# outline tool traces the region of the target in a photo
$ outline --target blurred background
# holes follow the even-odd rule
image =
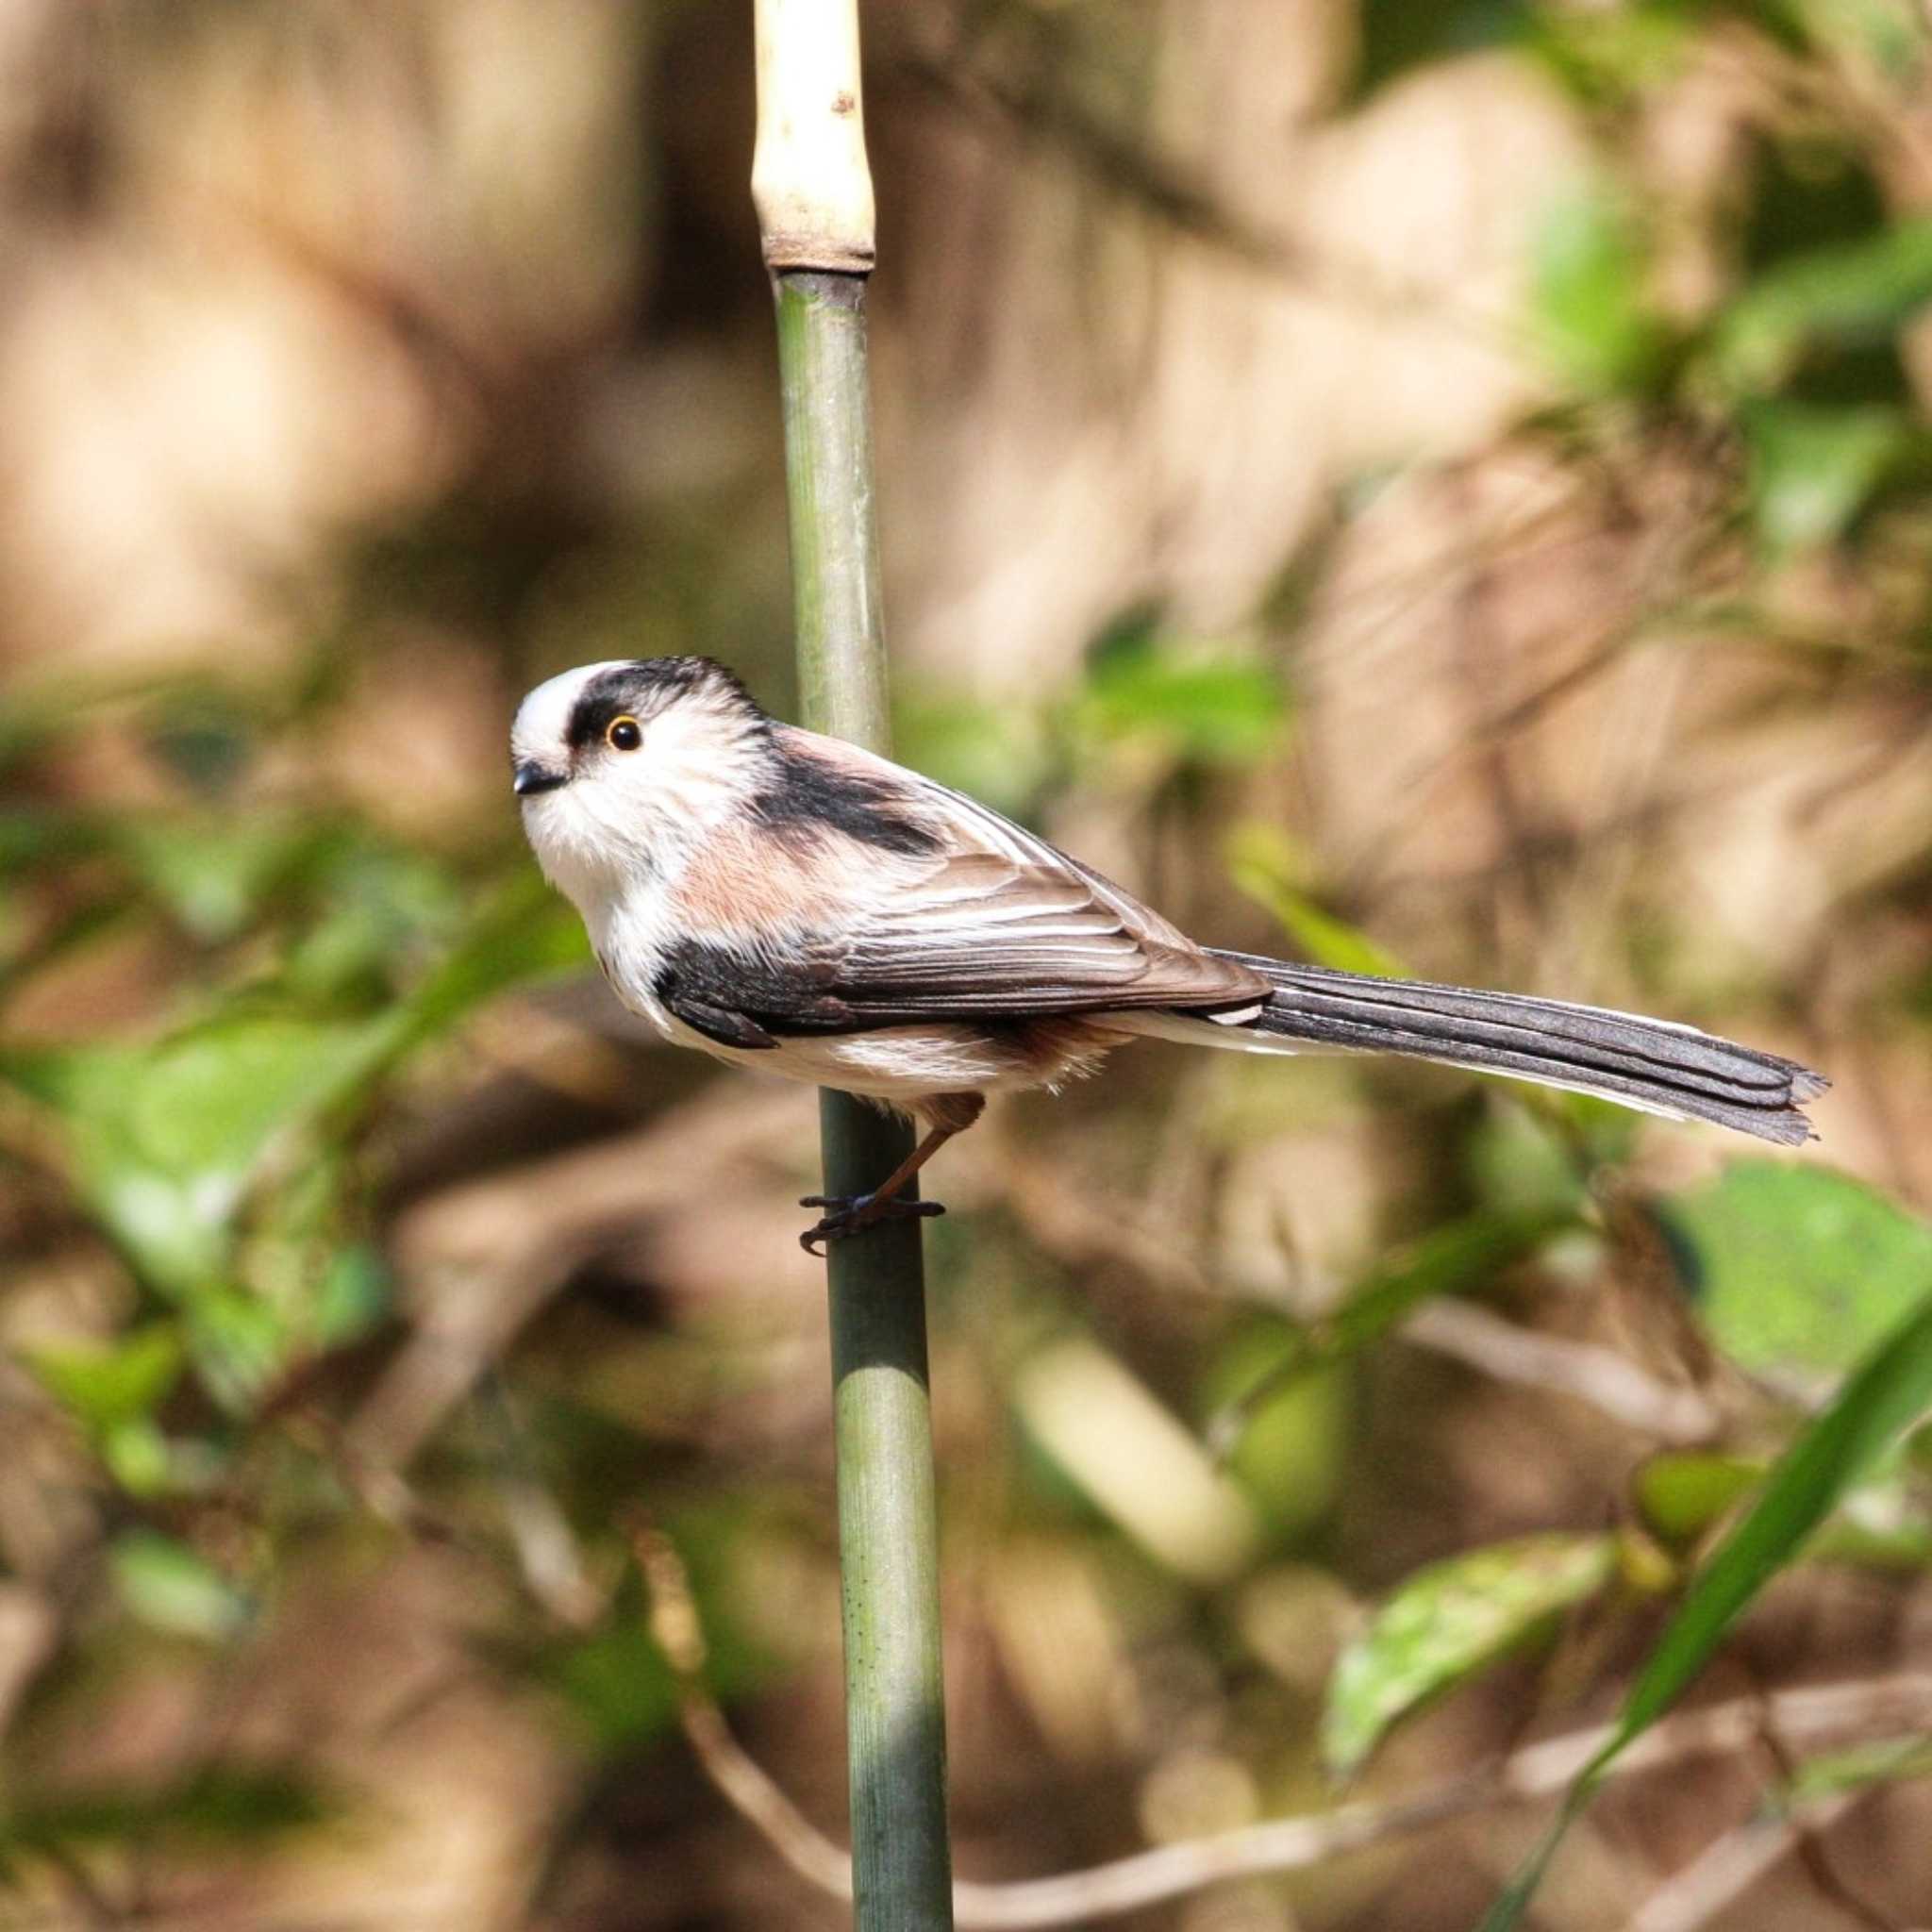
[[[1688,1557],[1932,1268],[1932,70],[1915,0],[925,0],[868,9],[868,123],[882,220],[873,341],[901,757],[1025,820],[1219,943],[1644,1008],[1789,1052],[1835,1076],[1803,1156],[1422,1068],[1132,1051],[1096,1087],[1003,1108],[941,1158],[930,1249],[958,1868],[987,1883],[1058,1874],[1274,1817],[1446,1793],[1447,1823],[1379,1810],[1361,1848],[1153,1903],[1113,1924],[1199,1932],[1466,1928],[1494,1896],[1543,1815],[1483,1783],[1506,1753],[1604,1721],[1655,1637]],[[535,878],[508,796],[505,729],[525,688],[585,659],[702,651],[791,706],[789,586],[772,318],[750,203],[750,8],[496,0],[10,0],[0,45],[0,1926],[603,1931],[844,1924],[731,1806],[680,1728],[678,1674],[648,1627],[634,1532],[704,1630],[706,1691],[812,1828],[841,1840],[845,1810],[824,1276],[794,1241],[817,1174],[813,1096],[650,1045],[594,981],[575,919]],[[1746,1713],[1729,1746],[1619,1783],[1568,1844],[1535,1908],[1547,1928],[1909,1926],[1932,1911],[1932,1820],[1897,1699],[1932,1711],[1932,1495],[1911,1443],[1863,1486],[1735,1634],[1697,1696]],[[1807,1686],[1843,1707],[1831,1801],[1736,1873],[1825,1741],[1778,1720]]]

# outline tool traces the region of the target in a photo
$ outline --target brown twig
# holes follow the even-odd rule
[[[1487,1770],[1396,1799],[1342,1805],[1325,1813],[1272,1821],[1208,1838],[1179,1842],[1050,1878],[999,1884],[956,1883],[955,1912],[958,1927],[990,1932],[1062,1925],[1127,1913],[1231,1879],[1306,1869],[1349,1852],[1491,1807],[1545,1799],[1562,1791],[1608,1740],[1613,1726],[1597,1726],[1526,1745]],[[678,1678],[680,1724],[699,1764],[720,1791],[792,1870],[832,1897],[850,1898],[848,1855],[806,1818],[739,1742],[702,1680],[705,1642],[684,1564],[667,1537],[642,1523],[631,1534],[646,1586],[651,1634]],[[1748,1748],[1773,1724],[1788,1742],[1818,1743],[1906,1730],[1932,1722],[1932,1674],[1912,1674],[1750,1696],[1668,1718],[1628,1748],[1610,1774],[1619,1777]],[[1735,1879],[1732,1897],[1795,1841],[1795,1826],[1771,1852],[1754,1836],[1750,1854],[1716,1875]],[[1836,1814],[1834,1798],[1793,1814],[1813,1831]],[[1642,1921],[1642,1932],[1690,1932],[1699,1919]]]
[[[1468,1301],[1444,1298],[1419,1308],[1398,1330],[1403,1340],[1454,1357],[1497,1379],[1551,1391],[1580,1399],[1617,1421],[1674,1444],[1706,1443],[1722,1431],[1723,1418],[1713,1404],[1696,1390],[1660,1383],[1611,1348],[1530,1331]]]
[[[843,1901],[853,1897],[850,1856],[817,1829],[732,1736],[721,1710],[701,1681],[708,1650],[686,1568],[668,1536],[641,1519],[631,1525],[630,1540],[645,1586],[649,1632],[678,1681],[680,1725],[697,1761],[730,1805],[751,1824],[791,1869],[820,1890]]]
[[[1821,1821],[1804,1817],[1800,1806],[1787,1806],[1782,1815],[1796,1825],[1794,1849],[1815,1889],[1867,1932],[1902,1932],[1900,1927],[1861,1896],[1840,1873],[1824,1840]],[[1775,1724],[1767,1720],[1762,1732],[1762,1745],[1779,1778],[1789,1788],[1794,1788],[1802,1768],[1797,1757],[1778,1732]]]
[[[1715,1840],[1649,1897],[1629,1922],[1628,1932],[1697,1932],[1796,1848],[1807,1834],[1815,1834],[1842,1815],[1861,1793],[1839,1793],[1783,1813],[1761,1812]]]
[[[1548,1390],[1587,1403],[1621,1424],[1679,1446],[1706,1442],[1721,1432],[1724,1418],[1708,1399],[1695,1390],[1663,1384],[1608,1347],[1533,1332],[1466,1301],[1444,1297],[1422,1307],[1394,1331],[1405,1341],[1461,1361],[1499,1380]],[[1131,1268],[1172,1291],[1223,1298],[1209,1275],[1172,1242],[1162,1242],[1128,1208],[1098,1207],[1032,1175],[1017,1161],[1008,1178],[1008,1200],[1032,1238],[1043,1250],[1074,1264],[1107,1259]]]

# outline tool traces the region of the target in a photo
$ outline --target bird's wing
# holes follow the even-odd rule
[[[891,855],[858,841],[836,862],[857,866],[863,891],[837,893],[838,915],[806,920],[794,941],[778,948],[686,941],[665,961],[674,1011],[678,999],[741,1016],[770,1034],[825,1033],[924,1022],[1041,1018],[1158,1007],[1228,1015],[1260,1007],[1268,983],[1240,962],[1207,952],[1129,895],[991,809],[884,761],[799,733],[791,741],[802,756],[824,758],[874,788],[871,805],[926,833],[924,851]],[[852,838],[850,830],[833,830],[824,842]]]

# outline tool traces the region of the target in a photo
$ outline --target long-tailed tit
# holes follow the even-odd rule
[[[616,994],[668,1039],[723,1058],[858,1094],[914,1115],[928,1130],[912,1156],[868,1196],[805,1201],[826,1211],[803,1242],[844,1237],[888,1215],[941,1211],[899,1192],[945,1139],[974,1124],[991,1091],[1050,1086],[1093,1070],[1108,1052],[1140,1035],[1268,1054],[1314,1049],[1399,1054],[1581,1091],[1664,1116],[1700,1119],[1788,1145],[1811,1137],[1800,1106],[1827,1084],[1803,1065],[1671,1023],[1531,997],[1360,975],[1200,946],[1118,887],[983,805],[870,753],[773,720],[730,672],[708,658],[671,658],[591,664],[552,678],[526,696],[512,726],[514,790],[542,871],[576,905]]]

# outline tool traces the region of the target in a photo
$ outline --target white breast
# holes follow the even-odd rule
[[[658,882],[634,882],[623,895],[581,910],[601,969],[624,1006],[647,1020],[663,1036],[680,1042],[709,1045],[673,1019],[656,996],[655,990],[666,954],[676,936],[672,918],[669,891]]]

